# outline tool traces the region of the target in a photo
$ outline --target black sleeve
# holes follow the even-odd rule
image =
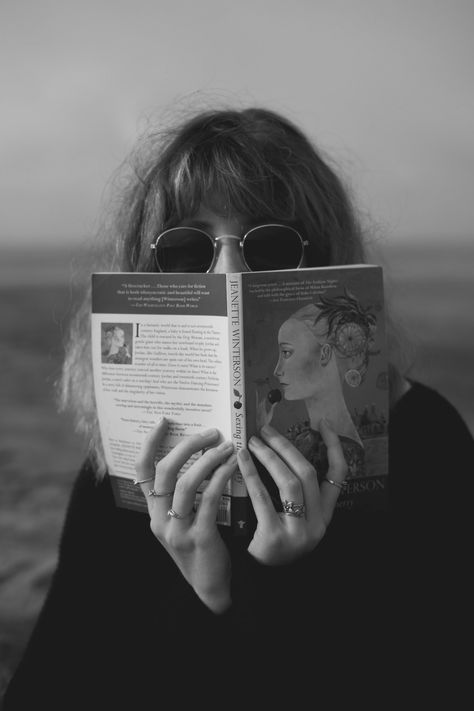
[[[227,616],[214,616],[201,602],[181,575],[169,556],[151,533],[148,515],[117,508],[108,479],[98,483],[92,468],[86,463],[77,478],[69,504],[60,543],[58,562],[48,594],[22,659],[8,686],[4,700],[4,711],[39,707],[53,709],[100,708],[101,699],[107,708],[113,707],[114,698],[122,703],[129,696],[136,704],[141,695],[151,691],[139,682],[159,670],[171,683],[176,672],[178,654],[183,664],[195,654],[193,647],[181,640],[198,639],[205,630],[207,642],[215,648],[214,640],[225,637],[222,633]],[[194,664],[197,675],[200,664]]]
[[[58,562],[46,599],[22,659],[8,687],[4,703],[5,710],[33,708],[32,703],[54,708],[73,700],[75,695],[71,690],[76,687],[76,694],[81,694],[81,685],[77,680],[97,677],[103,657],[107,654],[102,641],[107,638],[110,616],[107,611],[107,599],[112,592],[106,552],[108,543],[110,510],[103,486],[96,484],[92,469],[86,465],[81,471],[73,489],[60,542]]]
[[[439,392],[415,382],[408,393],[401,399],[392,413],[390,433],[390,502],[392,550],[393,585],[389,599],[395,646],[402,651],[397,662],[403,676],[436,692],[443,685],[449,686],[451,695],[460,687],[462,663],[460,651],[465,648],[466,615],[470,614],[470,568],[472,532],[471,490],[474,471],[474,440],[466,424],[456,409]]]
[[[456,409],[439,392],[415,382],[411,389],[398,403],[391,417],[390,436],[390,491],[396,525],[401,529],[408,524],[415,539],[424,546],[425,552],[438,548],[440,553],[446,546],[443,540],[452,540],[454,536],[459,537],[458,543],[462,544],[463,535],[472,518],[469,511],[470,500],[467,494],[471,489],[474,470],[474,439],[466,424]]]

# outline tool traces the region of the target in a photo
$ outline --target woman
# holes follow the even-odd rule
[[[131,356],[127,345],[125,341],[125,333],[124,329],[118,326],[113,326],[106,331],[104,337],[104,348],[102,352],[102,356],[103,362],[108,363],[127,364],[131,363]]]
[[[364,446],[348,408],[344,393],[344,382],[348,388],[358,388],[365,378],[370,356],[376,352],[373,345],[377,318],[363,309],[354,295],[347,293],[336,297],[321,297],[317,304],[311,303],[301,308],[281,325],[278,336],[280,356],[274,372],[286,400],[304,400],[309,419],[305,426],[293,426],[289,438],[314,466],[320,479],[326,474],[328,467],[326,446],[319,432],[319,424],[322,418],[329,420],[339,437],[348,469],[348,477],[357,476],[364,473]]]
[[[146,439],[137,462],[137,478],[147,496],[149,516],[115,507],[94,414],[88,339],[88,301],[74,323],[64,370],[63,391],[90,441],[90,454],[77,479],[66,518],[55,576],[36,628],[6,696],[6,710],[32,708],[119,708],[128,703],[134,710],[167,704],[183,708],[199,699],[207,708],[262,699],[268,704],[311,697],[316,703],[325,689],[337,697],[352,671],[356,686],[349,687],[353,701],[360,699],[357,685],[363,686],[366,703],[392,660],[393,644],[403,640],[403,652],[398,658],[400,685],[412,679],[411,652],[430,652],[432,611],[440,601],[435,588],[425,596],[435,571],[444,570],[443,550],[437,547],[432,512],[439,509],[436,493],[443,476],[462,476],[461,462],[473,451],[472,437],[457,412],[441,396],[419,384],[409,384],[394,362],[391,371],[391,486],[396,535],[396,555],[388,556],[390,521],[386,513],[333,515],[340,488],[326,481],[319,485],[314,470],[290,442],[268,425],[236,456],[229,442],[217,447],[217,430],[186,439],[154,467],[155,453],[168,428],[165,420],[159,422]],[[109,238],[109,261],[101,270],[152,271],[162,267],[150,247],[161,233],[181,225],[206,230],[214,242],[209,269],[219,272],[246,271],[249,257],[240,239],[252,226],[274,223],[296,228],[309,243],[297,263],[311,266],[364,262],[365,248],[362,230],[340,179],[296,126],[271,111],[252,108],[201,113],[165,134],[152,134],[138,149]],[[241,470],[256,513],[256,529],[250,540],[232,539],[216,526],[215,512],[220,493],[237,465]],[[329,423],[318,423],[328,451],[330,479],[340,485],[348,473],[339,438]],[[254,465],[266,468],[283,498],[294,504],[293,513],[277,513]],[[199,482],[213,474],[197,513],[191,509]],[[189,252],[178,239],[174,259],[186,271]],[[205,447],[208,451],[178,479],[177,474],[188,458]],[[433,659],[443,652],[438,625]],[[435,456],[429,445],[435,437],[439,445]],[[423,551],[422,578],[417,554]],[[426,551],[426,532],[430,530],[430,547]]]

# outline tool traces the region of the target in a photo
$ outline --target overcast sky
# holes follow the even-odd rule
[[[256,103],[282,111],[302,126],[321,147],[332,154],[355,189],[362,208],[368,211],[391,240],[472,237],[474,218],[474,1],[470,0],[156,0],[3,0],[0,5],[0,66],[1,92],[0,131],[1,243],[52,240],[70,241],[94,231],[104,185],[125,155],[148,118],[170,111],[194,93],[205,92],[208,103],[215,97],[245,105]]]

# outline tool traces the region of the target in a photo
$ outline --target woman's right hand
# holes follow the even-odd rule
[[[164,418],[147,436],[136,463],[137,481],[149,480],[140,485],[146,498],[150,519],[151,530],[173,559],[184,577],[205,605],[215,613],[222,613],[231,606],[230,587],[231,568],[229,553],[217,527],[217,515],[220,498],[228,480],[237,466],[232,442],[224,442],[216,446],[219,434],[216,429],[185,438],[155,465],[156,452],[167,431],[167,422]],[[197,512],[194,507],[198,487],[207,477],[211,478],[203,491]],[[178,478],[178,474],[190,457],[203,449],[208,450],[187,468]],[[170,509],[180,516],[176,517],[169,515]],[[151,489],[156,493],[150,496]]]

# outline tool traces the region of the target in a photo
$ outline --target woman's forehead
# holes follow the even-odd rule
[[[257,207],[257,203],[251,206],[238,199],[238,194],[233,194],[230,192],[224,192],[217,190],[211,190],[206,194],[201,196],[201,200],[195,202],[193,206],[195,214],[207,216],[210,215],[222,217],[233,217],[237,218],[247,216],[250,211],[254,214]]]
[[[253,217],[236,211],[229,207],[224,203],[216,206],[207,204],[201,204],[198,209],[183,218],[182,222],[188,223],[208,230],[212,232],[217,231],[243,232],[247,228],[253,225],[254,221]]]
[[[197,210],[193,213],[193,218],[198,219],[211,221],[212,220],[226,218],[238,219],[242,217],[242,213],[238,212],[225,202],[224,199],[218,200],[214,201],[210,201],[199,205]]]
[[[316,338],[316,334],[312,332],[302,320],[290,318],[284,322],[280,328],[278,337],[279,343],[288,343],[294,345],[314,345],[317,343]]]

